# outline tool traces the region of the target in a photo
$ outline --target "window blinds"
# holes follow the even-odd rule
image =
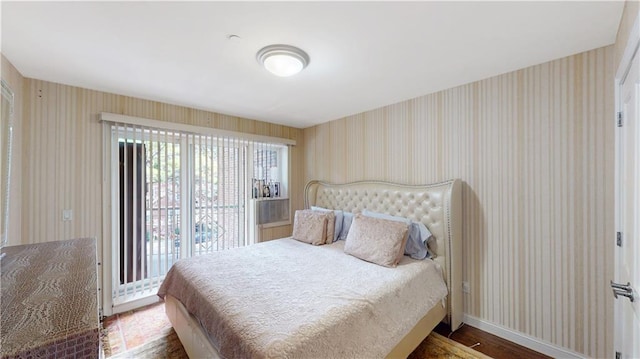
[[[251,244],[254,240],[250,235],[247,210],[256,177],[268,183],[281,174],[277,170],[280,145],[233,136],[197,133],[122,122],[109,122],[111,137],[112,227],[112,281],[113,305],[150,295],[154,295],[169,268],[178,259]]]

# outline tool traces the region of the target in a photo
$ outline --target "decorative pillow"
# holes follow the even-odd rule
[[[334,239],[335,227],[335,223],[336,217],[334,212],[332,211],[322,212],[324,211],[317,211],[320,213],[324,214],[326,217],[325,241],[325,244],[329,244],[333,243]]]
[[[342,227],[339,235],[338,240],[346,240],[349,231],[354,217],[354,214],[349,212],[343,212],[343,218]]]
[[[412,220],[402,217],[396,216],[365,210],[364,209],[363,215],[371,217],[399,221],[410,225],[408,239],[403,253],[410,256],[411,258],[419,260],[432,257],[428,250],[427,242],[431,238],[432,234],[424,224],[420,222],[410,221]]]
[[[332,241],[334,241],[338,240],[343,224],[343,219],[344,215],[342,210],[332,210],[320,207],[315,206],[311,206],[311,209],[315,211],[329,212],[332,211],[335,215],[333,237]],[[328,232],[331,233],[333,232]]]
[[[297,210],[294,215],[293,238],[299,241],[309,243],[315,245],[319,245],[324,244],[326,240],[327,216],[325,213],[308,210]]]
[[[399,262],[403,257],[405,244],[408,232],[408,225],[401,222],[378,218],[368,217],[358,213],[354,218],[345,243],[344,252],[351,255],[366,261],[388,267],[396,267]]]

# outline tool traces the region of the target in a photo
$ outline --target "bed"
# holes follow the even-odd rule
[[[25,245],[10,246],[2,249],[4,255],[0,261],[2,270],[2,299],[1,303],[0,348],[2,358],[97,358],[99,354],[99,339],[100,325],[98,309],[98,299],[96,249],[96,238],[83,238]]]
[[[305,186],[305,207],[317,206],[356,213],[367,210],[403,217],[424,223],[434,236],[428,247],[435,257],[427,260],[414,260],[405,256],[395,268],[388,268],[369,263],[343,253],[345,240],[317,247],[286,238],[180,261],[171,269],[158,294],[166,301],[166,312],[188,355],[193,358],[232,357],[407,357],[440,321],[446,321],[454,331],[462,322],[461,254],[461,182],[457,179],[430,185],[411,186],[382,182],[357,182],[339,185],[313,180]],[[225,281],[211,280],[208,273],[225,273]]]

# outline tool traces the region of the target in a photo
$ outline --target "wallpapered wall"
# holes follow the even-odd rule
[[[99,112],[107,112],[249,133],[293,139],[299,144],[291,149],[292,163],[297,164],[303,160],[303,142],[302,130],[268,123],[250,120],[150,101],[25,78],[24,83],[25,106],[23,119],[24,133],[22,144],[24,150],[22,175],[24,182],[21,198],[23,203],[22,236],[18,241],[13,237],[11,242],[32,243],[88,236],[101,238],[103,210],[107,210],[102,199],[102,125],[98,121]],[[293,171],[290,184],[293,206],[302,207],[303,201],[301,193],[304,185],[301,173]],[[266,239],[283,237],[292,231],[290,226],[265,229],[262,234]],[[61,211],[68,208],[73,209],[73,221],[61,222]]]
[[[12,156],[10,186],[9,215],[8,244],[19,244],[22,237],[21,226],[22,199],[20,195],[22,191],[22,175],[21,171],[22,163],[22,152],[21,139],[23,131],[22,126],[23,98],[23,77],[5,57],[1,54],[1,71],[2,77],[14,93],[14,113],[12,118],[13,138],[13,142],[11,156]]]
[[[464,280],[470,282],[471,292],[465,296],[465,312],[473,316],[593,357],[608,357],[612,351],[612,297],[607,283],[612,276],[613,247],[604,239],[614,231],[613,212],[614,129],[613,125],[613,50],[610,46],[410,100],[305,129],[305,178],[341,182],[361,180],[382,180],[413,184],[426,184],[457,177],[464,181]]]
[[[307,180],[318,179],[339,182],[373,179],[419,184],[457,177],[464,180],[464,280],[471,282],[471,293],[465,296],[465,313],[592,357],[608,357],[612,351],[612,298],[607,284],[613,273],[613,251],[605,237],[613,231],[613,126],[609,125],[613,112],[613,73],[626,44],[628,32],[638,12],[638,4],[627,2],[616,45],[561,59],[302,130],[46,82],[23,78],[2,55],[2,76],[16,91],[18,149],[14,149],[14,161],[19,164],[14,174],[12,211],[10,244],[29,243],[83,236],[100,236],[102,219],[101,159],[101,129],[96,116],[102,111],[294,139],[299,143],[292,151],[292,209],[302,208],[302,188]],[[263,238],[277,238],[291,234],[288,226],[263,231]],[[64,223],[59,220],[61,208],[74,208],[74,221]]]

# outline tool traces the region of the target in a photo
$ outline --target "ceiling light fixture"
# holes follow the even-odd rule
[[[286,77],[296,74],[306,67],[309,63],[310,59],[306,52],[294,46],[279,44],[266,46],[257,52],[257,61],[264,66],[269,71],[277,76]]]

